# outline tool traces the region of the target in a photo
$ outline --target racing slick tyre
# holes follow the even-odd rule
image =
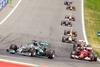
[[[73,44],[73,50],[76,50],[77,48],[75,44]]]
[[[73,45],[75,43],[77,43],[77,39],[75,38],[74,37],[72,41]]]
[[[74,12],[76,9],[74,6],[73,8]]]
[[[54,50],[51,50],[47,51],[47,57],[50,59],[54,59],[55,55],[55,51]]]
[[[67,6],[73,3],[71,2],[66,1],[65,0],[64,5],[68,5]]]
[[[64,37],[62,37],[62,42],[65,42],[66,38]]]
[[[73,16],[72,20],[75,21],[75,18]]]
[[[77,37],[77,32],[75,32],[77,31],[73,32],[74,36]]]
[[[69,10],[69,7],[66,7],[66,10]]]
[[[73,59],[74,59],[73,55],[77,54],[76,53],[75,51],[72,51],[70,55],[70,58]]]
[[[68,2],[66,1],[65,0],[64,5],[68,5]]]
[[[8,48],[14,50],[16,53],[17,48],[18,49],[17,45],[13,44]]]
[[[97,61],[97,55],[94,55],[94,60],[92,61]]]
[[[31,57],[35,57],[36,55],[36,50],[33,48],[32,48],[29,50],[30,54]]]
[[[64,35],[71,33],[70,32],[66,30],[64,30]]]
[[[61,23],[62,27],[64,25],[64,21],[62,19]]]
[[[92,62],[93,61],[97,61],[97,55],[93,54],[95,53],[90,53],[90,61]]]
[[[72,26],[71,22],[69,26],[72,27]]]

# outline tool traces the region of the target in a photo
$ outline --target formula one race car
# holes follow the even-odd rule
[[[43,42],[39,42],[35,41],[31,44],[29,44],[21,45],[21,47],[17,47],[17,45],[13,44],[8,48],[10,49],[7,49],[7,53],[8,52],[12,54],[18,54],[22,55],[29,56],[33,57],[40,56],[48,57],[50,59],[54,59],[55,55],[55,51],[54,50],[50,50],[46,48],[48,45],[48,43]]]
[[[62,38],[62,42],[69,43],[76,43],[77,41],[77,39],[76,38],[69,35],[67,36],[63,36]]]
[[[65,8],[68,10],[72,10],[75,11],[76,10],[75,6],[74,6],[71,4]]]
[[[63,25],[66,26],[72,27],[72,23],[70,21],[62,20],[61,23],[62,27]]]
[[[73,3],[71,2],[66,1],[65,0],[64,5],[68,5],[67,6]]]
[[[72,30],[73,31],[67,30],[69,31],[65,30],[64,31],[64,35],[68,36],[68,35],[72,34],[72,37],[77,37],[77,32]]]
[[[90,47],[86,48],[78,48],[78,49],[71,52],[70,56],[73,60],[74,59],[87,60],[90,61],[97,61],[97,56]]]
[[[69,19],[71,21],[75,21],[75,17],[70,14],[69,16],[67,15],[66,14],[65,19]]]
[[[90,47],[90,45],[87,45],[85,41],[83,40],[79,40],[78,42],[73,44],[73,50],[75,50],[79,47]]]

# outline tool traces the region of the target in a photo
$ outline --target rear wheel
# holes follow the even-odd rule
[[[68,34],[67,33],[67,30],[64,30],[64,35]]]
[[[97,55],[94,55],[94,61],[97,61]]]
[[[70,22],[70,27],[72,27],[72,24]]]
[[[76,46],[77,45],[73,44],[73,50],[76,50]]]
[[[29,52],[30,52],[30,56],[33,57],[37,56],[36,55],[36,50],[33,48],[31,48]]]
[[[63,25],[63,21],[61,21],[61,25]]]
[[[50,59],[54,59],[55,55],[55,51],[54,50],[51,50],[47,51],[47,57]]]
[[[74,32],[75,37],[77,37],[77,32]]]
[[[62,37],[62,42],[65,42],[66,40],[66,38],[64,37]]]
[[[74,12],[76,10],[74,6],[73,8]]]
[[[77,43],[77,39],[75,38],[74,37],[74,42]]]
[[[65,0],[64,5],[68,5],[68,2],[66,1]]]
[[[90,53],[90,61],[93,61],[94,60],[94,56],[93,53]]]

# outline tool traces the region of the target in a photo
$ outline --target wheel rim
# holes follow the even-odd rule
[[[55,56],[53,53],[52,57],[54,58]]]

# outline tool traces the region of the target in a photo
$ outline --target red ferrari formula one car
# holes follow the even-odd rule
[[[70,56],[73,60],[74,59],[86,60],[91,61],[97,61],[97,55],[93,52],[92,48],[88,47],[85,48],[77,48],[77,50],[71,52]]]

